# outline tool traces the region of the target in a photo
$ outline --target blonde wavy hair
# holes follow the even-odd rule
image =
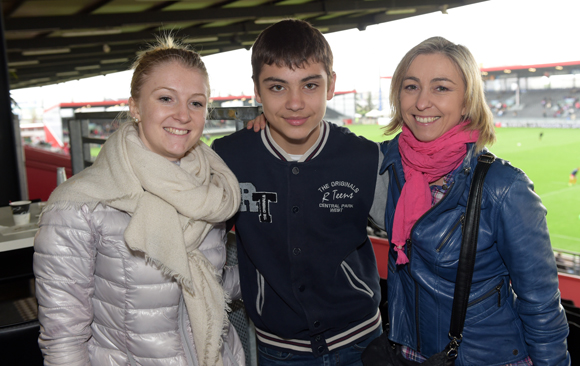
[[[461,121],[470,120],[469,124],[464,128],[468,130],[479,130],[479,137],[476,143],[476,148],[479,152],[484,146],[493,144],[496,139],[493,121],[493,115],[486,102],[480,70],[471,52],[464,46],[453,43],[442,37],[432,37],[420,43],[407,52],[398,65],[391,81],[390,94],[391,119],[385,130],[386,135],[392,134],[399,130],[404,124],[401,108],[400,94],[405,76],[414,59],[419,55],[425,55],[438,53],[446,56],[455,64],[462,77],[465,86],[464,105],[466,112],[462,117]]]

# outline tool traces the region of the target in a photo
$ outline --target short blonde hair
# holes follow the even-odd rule
[[[438,53],[446,56],[457,68],[461,75],[465,85],[464,105],[466,112],[461,121],[470,120],[469,124],[465,128],[469,130],[479,130],[479,137],[476,143],[476,147],[479,152],[484,146],[493,144],[496,139],[493,121],[493,115],[486,102],[480,70],[471,52],[464,46],[455,44],[442,37],[432,37],[420,43],[407,52],[398,65],[391,81],[390,96],[391,120],[386,129],[386,135],[394,133],[402,127],[404,122],[400,105],[400,94],[405,76],[414,59],[419,55],[433,54]]]

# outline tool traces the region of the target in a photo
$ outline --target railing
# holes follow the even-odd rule
[[[554,250],[556,261],[558,268],[559,287],[561,294],[561,298],[573,302],[575,306],[580,307],[580,253],[562,250]],[[388,276],[388,261],[389,243],[387,239],[374,236],[369,236],[374,249],[380,278],[386,280]]]
[[[524,117],[520,118],[506,117],[494,116],[494,123],[503,127],[515,127],[538,128],[580,128],[580,120],[567,120],[563,118],[530,118]]]
[[[580,253],[558,249],[554,249],[554,252],[558,269],[559,272],[563,273],[572,274],[580,276]]]
[[[89,126],[91,122],[98,121],[102,124],[111,123],[119,116],[119,112],[86,112],[80,111],[75,113],[73,118],[67,120],[69,130],[70,150],[71,162],[73,174],[80,172],[85,168],[92,165],[93,161],[91,157],[91,145],[101,145],[106,141],[106,137],[102,137],[94,136],[91,132]],[[203,135],[228,134],[234,132],[243,128],[246,123],[260,114],[262,111],[261,107],[243,107],[221,108],[211,108],[207,118],[206,126]]]

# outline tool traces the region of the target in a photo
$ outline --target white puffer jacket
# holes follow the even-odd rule
[[[45,365],[54,365],[191,366],[198,365],[189,320],[178,282],[163,274],[155,265],[147,262],[141,253],[131,251],[124,242],[123,234],[131,218],[127,213],[99,205],[92,213],[85,205],[81,210],[69,209],[56,209],[43,214],[35,241],[34,269],[41,327],[39,343],[45,358]],[[238,267],[224,267],[226,256],[226,237],[225,226],[213,228],[199,249],[218,270],[223,270],[223,286],[233,299],[240,298]],[[225,366],[245,365],[243,347],[232,325],[225,339],[222,353]]]

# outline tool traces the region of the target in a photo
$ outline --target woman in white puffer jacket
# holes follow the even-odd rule
[[[43,212],[35,242],[34,267],[41,328],[39,343],[47,365],[159,365],[184,366],[245,365],[241,342],[227,318],[227,301],[240,297],[237,267],[225,267],[226,220],[236,213],[240,198],[237,180],[217,155],[199,140],[205,123],[210,88],[206,69],[198,54],[167,37],[137,58],[131,86],[130,111],[133,120],[122,124],[108,139],[94,164],[61,185],[53,192]]]

